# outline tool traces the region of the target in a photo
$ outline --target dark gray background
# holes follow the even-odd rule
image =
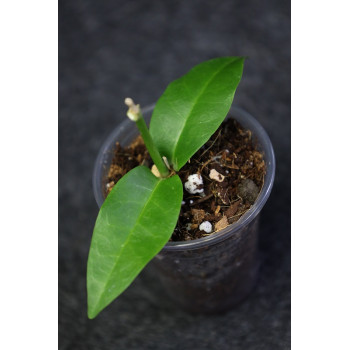
[[[59,349],[290,349],[290,2],[281,0],[267,1],[260,0],[228,1],[110,1],[67,0],[59,2]],[[144,107],[156,101],[169,82],[187,72],[192,66],[208,59],[227,55],[248,55],[242,80],[233,103],[245,109],[257,118],[266,129],[274,145],[277,161],[277,170],[274,190],[262,213],[260,249],[263,259],[258,285],[249,298],[237,308],[224,315],[216,316],[193,316],[176,309],[166,298],[158,284],[146,269],[123,295],[94,320],[88,320],[86,314],[86,264],[91,236],[98,209],[92,194],[91,175],[95,157],[106,135],[125,117],[124,97],[131,96]]]

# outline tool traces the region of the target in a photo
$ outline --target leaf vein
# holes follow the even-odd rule
[[[129,234],[120,251],[119,255],[117,256],[112,268],[110,271],[108,278],[106,279],[107,283],[106,284],[110,281],[110,278],[114,272],[119,261],[121,256],[122,256],[124,251],[125,251],[125,247],[130,240],[134,232],[137,225],[138,224],[134,225]],[[140,213],[137,218],[137,219],[141,217],[146,209],[152,198],[157,188],[161,182],[162,181],[159,181],[154,188],[154,189],[145,203]],[[105,291],[104,289],[100,295],[99,299],[99,303],[104,296],[105,296],[106,288]]]
[[[235,62],[236,61],[229,61],[229,62],[225,64],[203,85],[200,91],[192,102],[192,106],[188,114],[186,115],[190,116],[194,108],[198,102],[204,91],[210,83],[214,80],[217,75],[221,72],[229,65]],[[177,135],[175,146],[172,153],[171,159],[174,159],[178,145],[179,140],[183,131],[184,130],[189,119],[189,117],[187,117],[181,129]],[[183,83],[187,84],[185,79]],[[176,169],[174,170],[178,170],[180,169]]]

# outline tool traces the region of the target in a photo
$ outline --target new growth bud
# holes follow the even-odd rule
[[[141,116],[140,104],[136,105],[135,105],[134,101],[130,98],[129,97],[125,98],[125,103],[129,108],[127,112],[127,116],[130,117],[128,118],[135,122],[139,120]]]

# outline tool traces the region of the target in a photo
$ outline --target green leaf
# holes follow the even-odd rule
[[[150,132],[155,144],[162,156],[165,156],[177,172],[191,157],[211,136],[217,129],[227,115],[232,103],[236,89],[240,81],[243,71],[244,57],[225,57],[207,61],[196,66],[185,75],[169,84],[166,90],[155,106],[150,125]]]
[[[181,181],[178,175],[165,179],[160,179],[154,176],[148,168],[139,166],[127,173],[114,187],[102,206],[95,224],[88,260],[87,275],[88,307],[88,317],[93,318],[127,288],[145,266],[163,247],[168,241],[176,225],[179,214],[183,194]]]

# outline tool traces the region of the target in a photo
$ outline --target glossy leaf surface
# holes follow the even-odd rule
[[[183,194],[181,181],[178,175],[165,179],[160,179],[154,176],[148,168],[140,166],[128,172],[116,185],[106,199],[100,210],[95,226],[89,254],[87,273],[88,305],[88,318],[93,318],[104,308],[126,289],[148,262],[159,252],[168,241],[172,234],[178,218]]]
[[[227,115],[232,103],[236,89],[240,81],[243,71],[244,57],[225,57],[207,61],[196,66],[185,75],[169,84],[166,90],[157,102],[151,119],[150,132],[155,144],[162,156],[166,156],[173,168],[178,171],[190,158],[211,136],[217,129]]]

